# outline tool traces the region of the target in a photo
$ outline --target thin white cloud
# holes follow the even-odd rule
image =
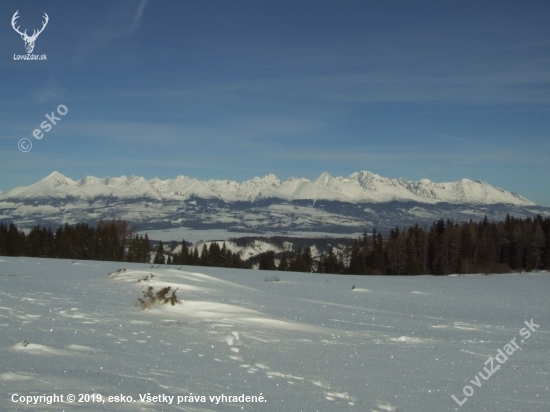
[[[66,96],[67,90],[59,85],[52,77],[44,83],[43,86],[38,89],[33,93],[33,97],[42,103],[47,102],[54,102],[59,104],[60,99]]]
[[[138,26],[139,28],[139,24],[141,23],[141,21],[145,7],[149,1],[150,0],[142,0],[135,15],[134,20],[134,24]]]
[[[270,154],[271,158],[305,162],[304,161],[329,164],[342,163],[359,163],[376,165],[377,168],[392,165],[400,166],[414,164],[425,165],[425,163],[447,165],[460,165],[465,166],[477,164],[481,165],[489,163],[493,164],[523,164],[547,166],[547,158],[542,154],[538,156],[532,152],[526,153],[519,153],[515,150],[479,151],[474,148],[468,148],[459,152],[428,150],[422,147],[413,148],[393,147],[385,150],[378,147],[371,148],[369,147],[339,149],[335,148],[307,148],[301,149],[297,148],[277,150],[273,150]]]
[[[323,126],[322,122],[304,119],[296,119],[288,117],[275,116],[250,116],[230,117],[219,120],[214,124],[189,125],[185,124],[134,122],[119,121],[109,122],[81,122],[75,121],[66,124],[64,128],[58,132],[66,136],[84,136],[92,139],[113,140],[120,142],[138,142],[142,144],[172,144],[185,142],[187,146],[201,146],[206,142],[210,142],[222,147],[233,147],[237,144],[252,144],[260,142],[262,147],[275,147],[279,146],[274,139],[278,137],[302,136],[320,131]],[[244,149],[240,145],[238,149]]]
[[[117,40],[130,36],[140,28],[145,8],[149,0],[142,0],[132,18],[129,17],[130,10],[126,9],[119,9],[116,3],[107,14],[106,20],[100,24],[83,29],[80,44],[73,59],[73,63],[81,63],[89,59],[94,58],[98,52],[108,50],[113,48],[117,45]]]

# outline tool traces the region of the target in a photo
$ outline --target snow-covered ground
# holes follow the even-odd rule
[[[0,257],[0,410],[195,411],[337,411],[342,410],[387,412],[502,411],[550,411],[550,354],[550,274],[436,277],[362,277],[190,267],[153,268],[149,265],[102,262]],[[134,304],[145,286],[178,288],[181,305],[164,305],[142,310]],[[53,395],[64,395],[64,401],[47,405],[44,397],[37,405],[11,402],[28,396]],[[68,394],[87,394],[102,402],[68,403]],[[159,403],[141,402],[140,394],[175,396]],[[230,402],[233,398],[208,398],[218,396],[253,396],[265,402]],[[121,403],[109,402],[109,397],[132,396],[132,402]],[[495,373],[485,380],[478,376],[491,368],[491,356]],[[206,397],[190,404],[188,395]],[[276,275],[281,281],[265,281]],[[498,351],[508,354],[505,361]]]

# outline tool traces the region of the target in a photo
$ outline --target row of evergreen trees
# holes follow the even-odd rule
[[[274,251],[270,251],[260,254],[258,258],[259,262],[259,270],[266,270],[292,271],[297,272],[312,272],[315,268],[315,263],[309,246],[305,246],[303,249],[299,248],[297,252],[289,251],[285,251],[278,255],[276,255]],[[276,261],[276,257],[279,257],[279,261],[277,265]]]
[[[9,256],[20,256],[90,260],[149,262],[150,250],[150,244],[147,237],[135,235],[135,229],[129,229],[125,221],[119,220],[112,222],[99,222],[97,227],[91,227],[85,223],[72,226],[67,224],[58,228],[55,233],[49,228],[37,226],[33,227],[28,234],[18,230],[13,223],[6,225],[0,222],[0,255]]]
[[[436,222],[427,230],[416,225],[402,230],[394,228],[386,238],[374,229],[370,237],[366,233],[360,238],[354,240],[352,245],[337,251],[331,245],[314,261],[310,246],[277,254],[271,251],[260,254],[256,259],[260,269],[288,271],[329,273],[399,275],[467,273],[495,273],[513,271],[550,269],[550,218],[538,216],[523,219],[507,216],[504,222],[489,222],[487,218],[478,223],[471,221],[460,224],[442,220]],[[57,258],[122,261],[147,263],[151,261],[151,246],[147,236],[138,236],[133,228],[128,228],[126,222],[121,220],[112,222],[99,222],[96,228],[83,224],[61,226],[54,232],[49,228],[36,226],[27,234],[21,231],[12,223],[8,225],[0,223],[0,255]],[[240,268],[249,267],[251,262],[242,262],[239,255],[230,251],[223,242],[221,248],[217,242],[212,242],[208,248],[204,243],[200,252],[196,247],[191,251],[183,240],[180,250],[172,256],[167,254],[161,241],[157,247],[153,262],[157,264],[168,264]]]
[[[204,243],[199,255],[197,245],[192,252],[188,247],[185,240],[183,240],[179,251],[172,256],[166,254],[162,241],[159,242],[153,261],[154,264],[165,264],[163,263],[178,265],[205,266],[241,268],[243,265],[239,254],[233,252],[227,248],[224,241],[221,249],[217,242],[212,242],[208,248]]]
[[[428,231],[416,225],[402,230],[396,228],[385,238],[373,228],[372,236],[367,236],[366,231],[361,238],[355,239],[352,245],[337,252],[331,247],[321,254],[314,269],[310,251],[305,249],[289,261],[287,253],[282,254],[277,270],[314,271],[321,273],[400,275],[411,275],[428,274],[441,275],[455,273],[503,273],[511,271],[526,271],[550,269],[550,218],[543,218],[539,215],[533,218],[518,219],[508,215],[504,222],[489,222],[487,218],[478,223],[472,221],[456,224],[449,220],[440,220],[434,223]],[[275,253],[268,251],[259,257],[260,269],[275,270]]]
[[[145,263],[151,262],[151,245],[147,235],[139,237],[135,232],[135,228],[128,228],[126,221],[119,220],[112,222],[101,222],[94,228],[85,223],[72,226],[67,224],[58,228],[55,233],[49,228],[34,226],[27,235],[12,223],[8,225],[0,222],[0,256],[23,256],[49,258],[60,258],[86,260],[126,261],[130,262]],[[207,248],[205,244],[199,254],[196,246],[191,252],[183,239],[180,251],[172,256],[165,251],[162,241],[160,241],[153,259],[153,264],[170,264],[242,268],[242,263],[239,255],[231,252],[224,243],[221,248],[215,241]]]

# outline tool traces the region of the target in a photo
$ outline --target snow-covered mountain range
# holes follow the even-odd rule
[[[291,178],[282,183],[273,173],[262,178],[256,177],[243,183],[227,180],[216,180],[204,181],[180,175],[174,179],[162,180],[156,178],[149,180],[138,176],[111,178],[99,178],[87,176],[77,181],[55,172],[31,186],[17,188],[0,194],[0,200],[8,199],[21,200],[37,198],[72,198],[84,200],[92,200],[103,197],[122,199],[187,200],[191,198],[216,199],[226,202],[255,201],[272,198],[290,201],[297,200],[325,200],[355,203],[377,203],[395,201],[410,201],[433,204],[443,202],[457,204],[508,204],[518,206],[535,206],[533,202],[517,194],[494,187],[485,182],[466,179],[448,183],[436,183],[426,179],[417,182],[403,179],[391,179],[366,171],[361,171],[346,177],[333,177],[326,172],[313,181],[303,178]]]
[[[428,224],[440,218],[458,221],[472,219],[502,219],[509,213],[516,216],[531,216],[537,213],[550,215],[550,208],[542,207],[518,194],[501,189],[484,182],[465,179],[456,182],[436,183],[426,179],[417,182],[403,179],[391,179],[366,171],[361,171],[346,177],[334,177],[326,172],[313,181],[303,178],[292,178],[282,182],[273,174],[240,183],[228,180],[216,180],[204,181],[184,176],[163,180],[156,178],[148,180],[138,176],[110,178],[99,178],[88,176],[77,181],[55,172],[38,182],[27,187],[19,187],[0,194],[0,221],[14,221],[24,226],[39,224],[57,225],[62,223],[95,222],[101,219],[121,218],[137,224],[142,229],[159,229],[181,227],[199,229],[222,229],[260,233],[307,231],[339,233],[356,233],[373,226],[382,229],[411,224]]]

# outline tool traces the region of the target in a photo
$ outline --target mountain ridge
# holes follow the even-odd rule
[[[535,203],[518,194],[491,185],[480,180],[463,179],[453,182],[436,183],[428,179],[417,181],[410,181],[402,178],[392,179],[364,170],[345,177],[333,177],[327,172],[322,173],[317,179],[311,180],[304,178],[290,178],[283,182],[273,174],[253,178],[240,183],[230,180],[201,180],[186,176],[180,175],[173,179],[162,180],[158,178],[147,179],[139,176],[128,176],[98,178],[93,176],[86,176],[76,181],[55,171],[38,182],[25,187],[18,187],[5,192],[0,192],[0,200],[21,200],[37,198],[72,198],[89,201],[98,198],[107,197],[122,200],[127,199],[178,200],[183,201],[195,198],[218,200],[228,203],[245,201],[252,202],[267,199],[279,199],[287,201],[308,200],[322,200],[352,203],[384,203],[398,201],[409,201],[430,204],[440,203],[489,205],[506,204],[517,206],[536,206]]]

